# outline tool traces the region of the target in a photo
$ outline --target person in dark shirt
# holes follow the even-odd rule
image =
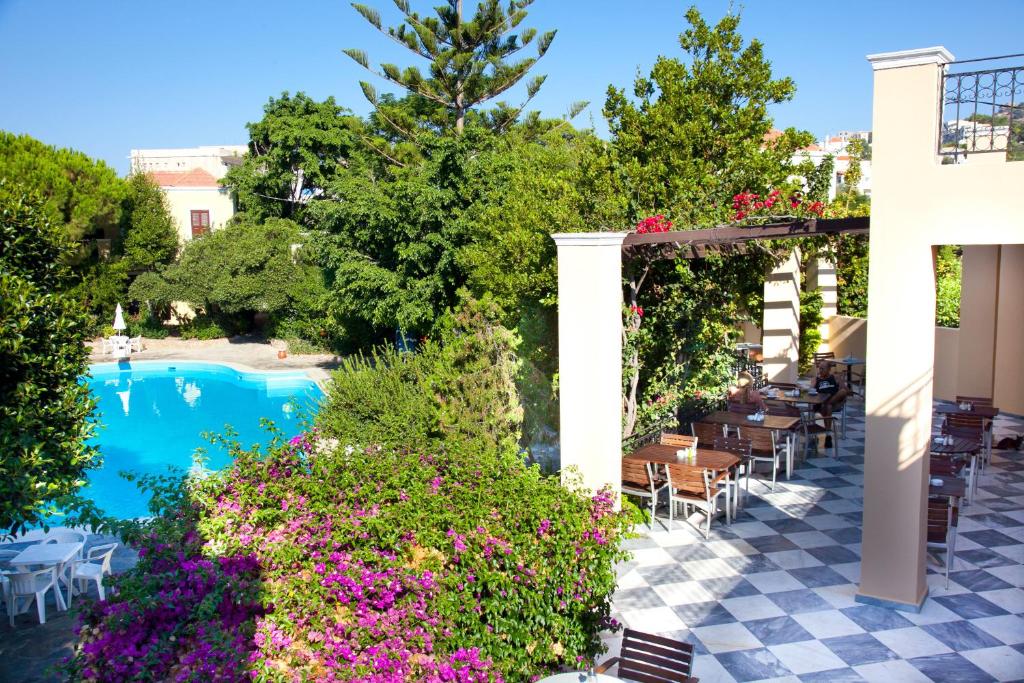
[[[834,407],[840,405],[850,393],[844,379],[840,376],[834,375],[832,371],[833,364],[828,361],[820,361],[817,366],[817,374],[815,380],[815,387],[819,394],[828,395],[827,400],[818,405],[818,412],[824,416],[831,416]]]

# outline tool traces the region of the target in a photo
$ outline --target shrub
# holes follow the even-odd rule
[[[600,653],[599,631],[611,627],[609,599],[615,587],[614,563],[625,556],[617,544],[630,518],[612,511],[611,495],[577,493],[523,465],[518,456],[451,446],[443,457],[406,449],[350,448],[308,433],[263,454],[234,447],[232,468],[192,483],[191,496],[180,502],[170,501],[156,528],[143,537],[143,562],[124,576],[113,579],[118,591],[105,603],[92,604],[84,616],[80,650],[71,665],[72,680],[102,669],[108,679],[234,680],[249,666],[256,680],[525,680],[561,666],[577,668]]]
[[[63,508],[82,485],[86,471],[98,461],[96,450],[85,443],[92,430],[90,416],[93,406],[87,388],[77,380],[87,369],[86,341],[88,320],[80,304],[67,291],[69,273],[64,259],[73,248],[58,226],[48,221],[42,201],[0,181],[0,472],[0,531],[18,531],[28,524],[41,523],[58,504]]]
[[[169,334],[169,330],[161,321],[152,315],[148,314],[144,314],[138,321],[130,321],[128,324],[128,334],[133,337],[140,336],[151,339],[165,339]]]
[[[800,373],[804,373],[810,370],[813,365],[814,354],[818,351],[822,338],[819,327],[823,321],[822,313],[823,301],[820,289],[800,292],[799,344],[798,367]]]
[[[179,326],[179,334],[182,339],[187,339],[210,340],[229,336],[228,332],[222,327],[220,323],[209,316],[205,315],[198,315],[191,320]]]

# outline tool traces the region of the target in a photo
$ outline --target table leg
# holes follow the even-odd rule
[[[57,575],[54,587],[55,599],[58,611],[68,611],[69,605],[65,600],[61,591],[61,587],[60,585],[63,574],[64,564],[59,562],[56,566],[56,571]]]

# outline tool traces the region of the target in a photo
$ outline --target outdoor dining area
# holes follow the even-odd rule
[[[47,530],[33,529],[12,537],[0,544],[0,587],[10,626],[14,628],[16,616],[27,613],[34,604],[39,624],[46,624],[48,596],[58,611],[63,612],[71,608],[74,596],[86,593],[90,583],[95,586],[97,598],[105,600],[104,578],[110,575],[112,558],[119,545],[114,541],[87,546],[88,534],[81,530],[60,527]]]
[[[103,338],[102,343],[102,352],[106,355],[110,355],[118,359],[129,358],[132,352],[141,352],[143,348],[141,335],[133,338],[123,333],[128,329],[124,319],[122,306],[118,302],[115,312],[115,316],[112,327],[116,334]]]

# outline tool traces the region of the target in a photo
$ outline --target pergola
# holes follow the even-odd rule
[[[994,263],[986,295],[961,313],[977,321],[972,329],[985,333],[962,348],[957,387],[972,395],[1003,395],[1010,405],[1023,405],[1020,388],[1024,383],[1019,357],[1000,353],[1024,345],[1019,294],[1024,277],[1024,223],[1017,205],[1024,182],[1024,166],[993,154],[969,156],[965,163],[944,164],[938,152],[945,68],[953,58],[944,48],[935,47],[869,56],[874,72],[872,208],[869,297],[865,353],[872,369],[866,395],[863,537],[859,601],[917,611],[927,598],[925,529],[936,344],[934,251],[937,245],[972,245]],[[563,471],[578,467],[584,487],[618,486],[621,460],[623,252],[651,251],[650,257],[699,256],[713,250],[737,254],[753,241],[868,230],[866,218],[635,235],[610,232],[554,235],[558,250],[561,449]],[[800,280],[792,277],[793,257],[767,282],[765,308],[785,317],[791,313],[782,292],[793,293]],[[783,338],[794,331],[789,325],[776,325],[766,315],[763,334]],[[769,301],[769,288],[777,289],[780,298]],[[967,355],[978,356],[978,363],[963,363]],[[771,352],[765,345],[766,375]]]

